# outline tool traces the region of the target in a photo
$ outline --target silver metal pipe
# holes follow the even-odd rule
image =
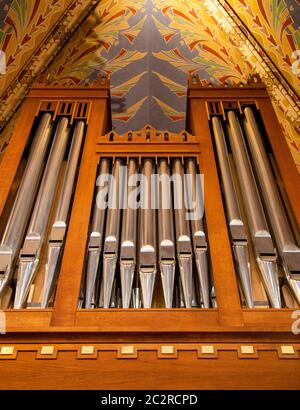
[[[212,118],[213,133],[220,171],[226,206],[226,213],[231,239],[231,241],[236,262],[239,280],[241,285],[242,291],[245,297],[247,307],[252,308],[254,307],[252,288],[252,283],[249,258],[248,243],[246,232],[239,205],[237,193],[235,187],[229,160],[225,137],[221,121],[217,116]]]
[[[228,133],[235,163],[237,170],[237,174],[245,207],[247,217],[256,255],[256,259],[261,272],[264,284],[271,303],[272,307],[277,308],[281,308],[281,301],[278,274],[277,257],[276,250],[271,236],[262,205],[249,158],[242,131],[237,117],[235,111],[229,111],[228,116],[229,124]]]
[[[284,271],[288,282],[296,298],[298,303],[300,303],[300,250],[297,245],[293,234],[284,208],[275,183],[272,171],[257,122],[254,114],[252,108],[246,107],[244,110],[245,119],[244,120],[246,136],[250,149],[255,169],[261,189],[267,211],[269,216],[269,220],[273,230],[274,236],[283,264]]]
[[[52,146],[39,190],[35,205],[25,239],[20,254],[19,269],[16,290],[14,305],[15,310],[23,307],[25,303],[33,280],[39,264],[40,254],[44,241],[49,218],[58,182],[60,172],[65,153],[69,135],[69,120],[66,118],[61,118],[59,121]]]
[[[122,233],[120,251],[120,272],[121,278],[122,300],[123,308],[129,308],[131,299],[132,289],[136,266],[137,238],[137,219],[138,213],[136,208],[130,202],[131,195],[133,195],[136,188],[135,187],[133,179],[136,174],[137,176],[137,164],[135,159],[129,159],[127,177],[127,192],[125,193],[126,203],[125,209],[123,212],[122,229]]]
[[[100,191],[105,188],[98,185],[97,187],[96,198],[92,215],[91,230],[90,229],[87,257],[86,284],[85,297],[85,308],[91,308],[95,307],[96,301],[96,286],[103,243],[106,208],[100,204],[98,204],[98,195],[100,195]],[[110,174],[110,159],[103,158],[100,163],[99,172],[99,177]]]
[[[112,180],[110,186],[110,193],[109,191],[110,202],[107,217],[103,249],[103,284],[104,294],[103,298],[104,308],[109,308],[110,304],[118,256],[119,250],[120,233],[121,211],[121,201],[125,195],[122,194],[125,184],[125,174],[122,170],[122,159],[116,159],[113,168]]]
[[[143,165],[142,173],[143,177],[141,183],[142,188],[141,199],[143,203],[140,215],[140,225],[139,227],[140,231],[139,238],[139,274],[141,285],[143,305],[144,308],[151,308],[155,283],[157,268],[156,234],[156,213],[154,209],[152,209],[153,192],[152,181],[152,176],[154,172],[154,164],[152,159],[145,159]]]
[[[192,297],[193,275],[193,266],[192,245],[189,222],[186,217],[187,210],[186,210],[184,202],[185,195],[184,194],[184,180],[182,159],[176,158],[173,162],[172,168],[173,172],[172,176],[174,187],[174,202],[175,226],[177,253],[179,267],[184,297],[185,305],[188,309],[192,307]]]
[[[194,251],[198,275],[199,281],[201,298],[204,308],[210,308],[210,286],[208,260],[208,248],[204,223],[204,201],[201,183],[200,175],[197,175],[196,163],[194,158],[188,158],[186,161],[186,192],[189,203],[190,211],[193,210],[194,215],[191,221],[192,234]]]
[[[74,190],[75,180],[80,156],[81,148],[84,136],[85,125],[83,121],[76,122],[76,124],[68,157],[63,183],[57,205],[56,212],[48,243],[48,255],[45,270],[44,283],[42,295],[41,307],[46,308],[50,300],[54,290],[59,270],[59,263],[64,242],[66,235],[71,204],[72,195]]]
[[[134,309],[138,309],[141,308],[142,304],[141,296],[141,292],[139,287],[134,287],[132,291],[132,306]]]
[[[50,141],[51,135],[51,114],[43,114],[34,137],[33,143],[25,171],[16,196],[0,245],[0,298],[12,279],[15,266],[16,258],[18,256],[28,221],[33,205],[41,176],[46,155]]]
[[[173,208],[172,193],[170,179],[170,168],[167,159],[160,159],[158,164],[159,178],[159,200],[158,223],[159,256],[160,270],[163,288],[164,298],[166,308],[172,308],[173,304],[174,285],[175,275],[175,242],[174,231]]]

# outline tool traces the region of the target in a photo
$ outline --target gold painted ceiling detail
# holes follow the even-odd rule
[[[280,68],[281,73],[293,88],[299,95],[300,89],[300,73],[295,74],[292,68],[296,58],[294,52],[300,49],[300,2],[296,0],[291,1],[283,0],[271,0],[267,1],[259,0],[255,1],[239,0],[226,0],[230,5],[246,27],[251,28],[251,33],[273,62],[276,67]]]
[[[294,88],[289,86],[282,74],[280,62],[276,60],[278,65],[274,64],[265,53],[263,48],[256,42],[255,38],[249,39],[247,35],[240,27],[234,17],[234,13],[227,7],[227,2],[223,0],[204,0],[207,10],[217,19],[218,23],[236,44],[243,55],[251,65],[255,73],[259,74],[267,87],[269,92],[272,96],[274,101],[281,109],[299,133],[300,127],[300,116],[299,91],[299,87]],[[291,62],[288,69],[296,80],[292,83],[298,82],[297,75],[293,74],[293,66]],[[288,27],[281,26],[281,34]],[[258,1],[262,10],[265,10],[262,5],[262,1]],[[294,49],[290,47],[290,56],[292,56]],[[264,46],[269,51],[270,47],[263,42]],[[241,0],[241,1],[245,6],[245,1]],[[297,35],[295,35],[295,42],[297,39]],[[249,9],[250,5],[245,8]],[[275,11],[273,16],[276,17]],[[281,49],[279,45],[277,49]]]
[[[68,38],[76,29],[99,1],[91,0],[51,0],[47,1],[36,0],[32,1],[24,0],[12,0],[11,5],[3,22],[0,26],[0,50],[4,51],[6,55],[7,66],[6,75],[0,75],[0,130],[3,128],[22,101],[31,84],[35,79],[50,63]]]

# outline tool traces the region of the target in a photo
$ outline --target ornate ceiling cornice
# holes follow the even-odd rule
[[[54,59],[67,41],[81,24],[95,8],[99,4],[101,0],[74,0],[60,19],[20,71],[14,80],[5,91],[1,97],[0,106],[0,133],[9,120],[16,111],[22,102],[29,88],[39,75],[41,75]]]
[[[204,0],[204,3],[209,13],[213,14],[220,26],[232,39],[238,45],[241,52],[245,58],[252,66],[255,73],[258,74],[265,84],[274,101],[282,110],[287,118],[299,132],[300,129],[300,104],[299,97],[295,91],[291,88],[280,71],[270,59],[260,45],[251,34],[249,30],[245,33],[240,25],[236,15],[228,4],[226,0]]]

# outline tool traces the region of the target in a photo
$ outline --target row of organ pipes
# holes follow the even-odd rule
[[[112,157],[100,157],[88,238],[82,238],[87,244],[85,263],[78,303],[78,308],[211,308],[218,306],[212,277],[219,274],[211,271],[209,248],[204,209],[203,182],[199,176],[200,171],[196,157]],[[225,116],[213,115],[210,120],[214,145],[236,271],[243,307],[257,307],[252,274],[254,264],[268,299],[265,306],[276,308],[291,307],[287,302],[287,291],[295,306],[300,304],[300,250],[297,244],[297,233],[290,214],[284,205],[281,192],[276,181],[276,168],[270,159],[258,110],[252,106],[245,106],[241,112],[232,109],[224,112]],[[72,125],[69,116],[56,118],[50,113],[43,113],[38,117],[25,167],[21,171],[17,190],[3,215],[0,225],[0,308],[52,307],[53,303],[70,216],[86,126],[84,121],[77,120]],[[43,264],[40,295],[32,303],[32,290]],[[138,197],[141,206],[129,206],[131,197]],[[187,218],[195,206],[199,210],[193,218]],[[112,175],[104,185],[105,176]],[[109,197],[109,206],[103,206]]]
[[[92,217],[86,264],[86,275],[79,301],[79,307],[92,308],[98,307],[149,308],[156,306],[169,308],[176,307],[201,307],[208,308],[216,305],[209,267],[209,259],[203,210],[202,189],[195,158],[149,158],[132,158],[100,159],[98,185]],[[197,200],[201,209],[190,221],[187,217],[186,198],[190,198],[192,206]],[[101,182],[104,176],[110,173],[111,169],[113,178],[106,191]],[[154,299],[159,287],[163,296],[163,304]],[[102,205],[106,192],[109,199],[109,206]],[[184,172],[189,175],[190,181],[185,181]]]
[[[243,109],[241,116],[237,111],[231,110],[227,111],[225,121],[219,116],[212,116],[211,121],[212,131],[224,198],[228,227],[240,285],[245,301],[245,306],[251,308],[255,306],[253,293],[249,253],[251,248],[254,252],[254,262],[258,268],[271,307],[276,308],[284,307],[282,289],[287,287],[296,304],[300,305],[300,251],[296,240],[297,232],[294,232],[282,199],[282,195],[276,182],[274,167],[270,159],[258,110],[254,107],[248,106]]]
[[[86,124],[82,121],[77,121],[74,125],[70,125],[70,118],[62,117],[54,121],[52,113],[44,113],[39,119],[26,166],[0,242],[0,298],[5,299],[7,305],[9,305],[11,290],[14,286],[16,276],[15,294],[12,305],[16,309],[27,307],[28,300],[35,278],[40,267],[42,249],[46,248],[46,262],[44,268],[44,282],[42,286],[39,306],[44,308],[48,306],[53,296],[59,270],[72,202],[73,193],[80,159]],[[64,172],[62,185],[56,201],[57,190],[64,167]],[[54,214],[49,227],[52,211]]]

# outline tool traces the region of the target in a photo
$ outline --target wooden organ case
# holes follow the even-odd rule
[[[10,143],[0,163],[0,231],[2,240],[0,249],[1,293],[3,332],[0,338],[0,379],[2,388],[65,389],[296,389],[300,387],[300,351],[297,294],[300,280],[298,266],[297,245],[300,223],[300,191],[299,176],[265,88],[260,82],[241,87],[203,87],[196,76],[189,81],[187,131],[178,135],[154,130],[149,125],[140,131],[119,135],[110,130],[109,85],[105,78],[92,85],[72,88],[35,84],[28,95]],[[118,164],[129,166],[131,158],[144,175],[163,166],[170,170],[194,167],[204,176],[205,217],[202,230],[206,232],[206,241],[194,246],[180,253],[178,211],[174,209],[176,250],[165,258],[175,264],[163,271],[162,251],[155,253],[152,263],[148,253],[143,266],[141,250],[133,271],[122,271],[122,261],[127,264],[128,258],[122,256],[122,245],[115,257],[110,243],[106,254],[105,242],[99,263],[99,243],[92,231],[97,176],[105,160],[114,169]],[[265,213],[268,190],[259,185],[264,172],[255,161],[257,152],[251,143],[259,127],[274,182],[273,187],[281,199],[295,243],[296,263],[282,252],[272,223],[274,215],[266,216],[264,222],[272,226],[273,249],[264,250],[265,239],[257,238],[249,209]],[[139,242],[149,239],[161,243],[159,229],[166,226],[156,211],[150,216],[142,211],[138,215],[138,231],[143,221],[148,229],[134,234]],[[128,290],[128,283],[116,285],[111,274],[112,265],[117,279],[127,272],[130,291],[136,290],[136,301],[119,303],[117,287]],[[95,251],[98,264],[94,270],[109,286],[109,296],[100,292],[96,277],[87,279],[88,261]],[[261,198],[258,211],[252,201],[242,175],[256,181],[256,192]],[[115,223],[122,224],[118,214],[102,216],[107,231]],[[17,224],[17,239],[6,243],[8,224],[12,221]],[[43,224],[41,237],[35,237],[39,219],[38,204],[42,207],[47,224]],[[236,188],[232,191],[239,206],[231,209],[230,186]],[[200,289],[210,271],[208,294]],[[168,277],[172,283],[171,294],[164,292]],[[12,215],[15,208],[24,216],[23,221]],[[37,168],[28,171],[32,154]],[[197,278],[194,291],[188,275],[193,275]],[[155,286],[150,268],[154,263],[156,272]],[[87,295],[88,281],[97,288]],[[204,251],[207,264],[205,270],[200,262]],[[194,253],[193,263],[185,258],[188,252]],[[243,174],[246,161],[252,172]],[[184,271],[182,263],[191,268],[191,272]],[[67,200],[68,205],[60,207],[61,200]],[[151,284],[157,288],[152,298]],[[51,274],[51,259],[56,267]],[[115,266],[121,257],[121,269]],[[197,293],[197,301],[193,302],[193,292]],[[143,297],[137,294],[140,285]],[[191,235],[195,234],[192,221]],[[234,211],[239,212],[240,221]]]

